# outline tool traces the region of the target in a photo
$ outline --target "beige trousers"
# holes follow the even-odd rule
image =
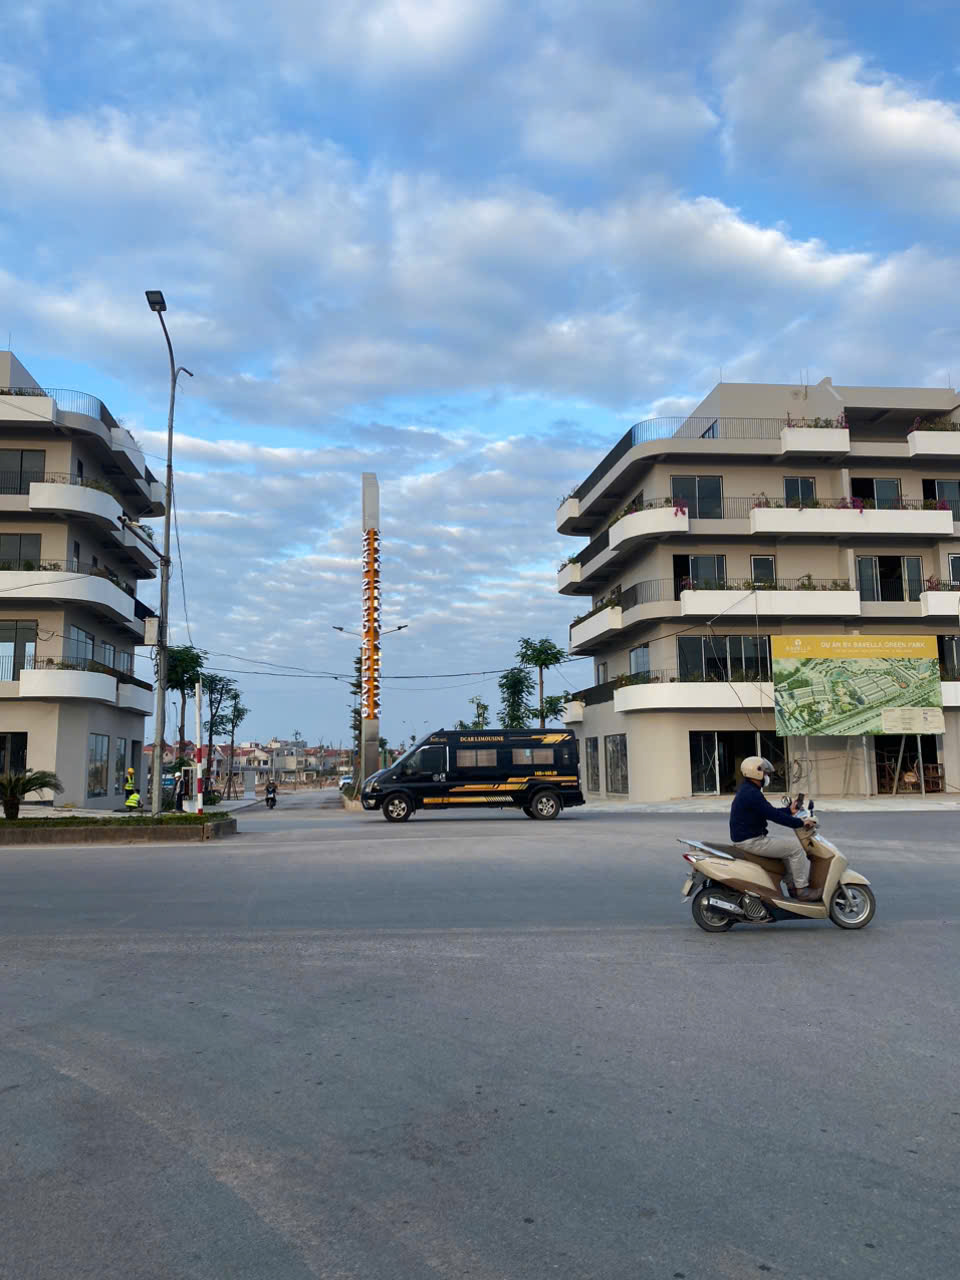
[[[773,838],[768,835],[737,842],[734,845],[756,855],[782,860],[787,866],[790,880],[797,889],[809,886],[809,863],[806,853],[796,836],[778,839]]]

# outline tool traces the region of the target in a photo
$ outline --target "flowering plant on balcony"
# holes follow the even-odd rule
[[[960,422],[953,420],[946,414],[933,419],[924,419],[917,415],[908,431],[908,435],[915,431],[960,431]]]
[[[683,500],[673,500],[673,509],[675,517],[686,515],[688,510],[687,505]]]

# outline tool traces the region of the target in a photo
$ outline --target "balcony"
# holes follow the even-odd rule
[[[953,513],[947,504],[943,503],[943,509],[931,508],[921,500],[902,500],[898,505],[879,509],[867,507],[854,499],[824,500],[802,507],[777,506],[761,495],[754,499],[749,514],[750,532],[769,537],[864,539],[922,537],[932,539],[952,537],[954,532]]]
[[[135,567],[138,571],[138,576],[152,578],[156,576],[157,570],[161,557],[161,551],[151,543],[144,542],[129,526],[125,525],[116,535],[117,541],[123,549],[127,558]]]
[[[815,427],[804,425],[790,425],[783,428],[780,436],[781,452],[786,457],[798,457],[811,461],[827,461],[842,457],[850,452],[850,432],[845,426]]]
[[[155,709],[155,698],[153,689],[138,682],[118,682],[117,693],[117,708],[130,710],[142,715],[152,715]]]
[[[960,460],[960,422],[954,429],[934,430],[914,429],[907,436],[908,454],[911,458],[953,460]]]
[[[113,676],[90,670],[52,668],[21,669],[19,680],[19,697],[24,698],[55,700],[74,700],[95,701],[113,705],[117,703],[117,679]]]
[[[691,680],[674,671],[655,671],[638,676],[625,678],[613,692],[614,709],[618,712],[700,710],[720,710],[773,712],[773,685],[770,681],[724,680]]]
[[[738,679],[733,681],[693,679],[675,669],[664,669],[619,678],[581,691],[574,696],[568,707],[579,707],[580,722],[589,714],[589,707],[612,702],[617,712],[698,709],[773,711],[772,682],[765,680]]]
[[[103,569],[81,561],[53,561],[43,560],[0,561],[0,590],[10,599],[16,599],[18,604],[22,601],[54,600],[58,602],[82,604],[98,610],[114,620],[123,624],[142,639],[143,629],[138,612],[134,590]]]
[[[921,617],[948,617],[955,621],[960,620],[960,583],[930,580],[926,589],[919,594],[920,611]]]
[[[65,514],[93,522],[101,529],[115,532],[120,530],[121,506],[116,496],[101,487],[86,483],[73,476],[46,474],[41,481],[34,481],[29,484],[28,503],[31,512]]]
[[[680,615],[694,617],[758,617],[767,619],[779,617],[822,618],[837,618],[858,616],[861,612],[860,593],[847,581],[839,579],[829,580],[814,579],[808,575],[798,579],[769,581],[728,581],[722,586],[712,587],[680,586]]]
[[[619,632],[623,626],[621,606],[617,605],[607,605],[596,610],[582,619],[571,624],[569,634],[569,648],[571,653],[582,653],[589,652],[602,642]]]
[[[556,528],[559,533],[576,533],[576,526],[580,516],[580,505],[577,497],[569,496],[563,500],[557,510],[556,517]]]
[[[573,699],[565,705],[563,716],[564,724],[568,725],[582,723],[584,714],[584,703],[577,699]]]

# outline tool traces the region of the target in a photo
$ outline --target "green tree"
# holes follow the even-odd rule
[[[541,727],[545,727],[544,721],[558,720],[562,718],[564,709],[569,699],[567,695],[546,695],[541,706]]]
[[[190,645],[181,645],[169,647],[167,658],[167,686],[177,692],[180,696],[179,737],[178,742],[178,756],[181,760],[185,755],[185,715],[187,698],[194,696],[196,682],[202,678],[203,666],[207,659],[207,653]]]
[[[204,793],[210,789],[210,778],[212,767],[213,738],[215,734],[221,735],[227,732],[230,723],[227,708],[235,696],[239,697],[239,691],[235,681],[227,677],[213,673],[204,673],[202,677],[203,690],[207,700],[208,718],[203,725],[208,732],[207,757],[204,772]]]
[[[473,719],[469,727],[475,729],[483,730],[487,728],[489,724],[490,707],[479,695],[475,695],[468,700],[474,706],[474,714]]]
[[[5,773],[0,776],[0,797],[5,819],[14,821],[18,818],[21,803],[26,796],[35,792],[45,790],[61,793],[65,790],[54,772],[44,770],[32,771],[28,770],[22,773]]]
[[[234,761],[236,730],[249,713],[249,709],[241,702],[239,690],[236,690],[229,698],[224,714],[228,722],[230,733],[230,743],[227,797],[229,800],[234,786]]]
[[[530,711],[529,700],[534,688],[534,681],[528,666],[515,666],[503,672],[498,682],[501,694],[500,725],[507,729],[521,729],[526,727]]]
[[[543,730],[547,718],[556,718],[558,712],[549,713],[544,700],[544,671],[553,667],[566,660],[567,653],[546,636],[537,642],[525,637],[520,640],[516,658],[522,666],[536,668],[538,673],[539,701],[534,713],[539,715],[540,726]]]

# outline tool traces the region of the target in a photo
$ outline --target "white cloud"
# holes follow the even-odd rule
[[[862,54],[843,52],[813,29],[777,31],[767,18],[750,17],[716,61],[723,86],[726,141],[739,168],[758,163],[781,175],[800,193],[813,185],[833,184],[862,198],[877,199],[924,217],[955,218],[960,207],[960,104],[927,95],[923,90],[874,65]]]

